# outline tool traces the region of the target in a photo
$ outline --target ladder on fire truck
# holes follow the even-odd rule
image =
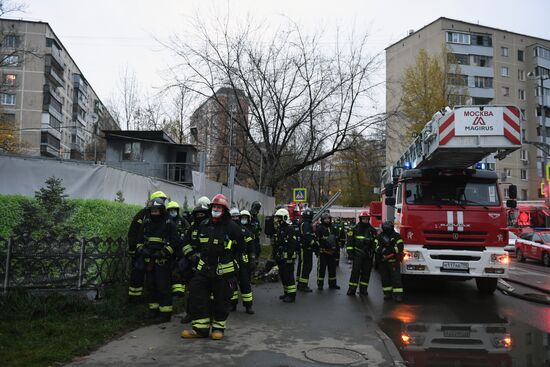
[[[383,183],[390,183],[401,169],[456,168],[463,169],[473,166],[491,154],[495,154],[495,158],[502,159],[512,152],[521,147],[520,110],[514,106],[483,105],[485,106],[458,106],[453,109],[447,107],[434,115],[395,164],[387,169],[382,173]]]

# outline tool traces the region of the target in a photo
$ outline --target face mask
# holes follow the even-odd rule
[[[218,218],[222,216],[223,212],[213,211],[212,212],[212,217],[214,218]]]
[[[241,219],[240,222],[242,225],[246,225],[248,222],[248,220],[246,219]]]
[[[170,211],[169,215],[170,215],[171,218],[176,218],[178,214],[178,213],[174,211]]]

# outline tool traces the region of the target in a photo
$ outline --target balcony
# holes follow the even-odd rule
[[[492,88],[484,88],[468,87],[468,92],[470,97],[490,98],[493,99],[495,95],[494,89]]]
[[[80,108],[81,109],[85,111],[88,109],[86,102],[77,96],[73,99],[73,103],[77,103]]]
[[[46,65],[52,65],[54,64],[59,68],[64,70],[65,64],[61,56],[61,51],[59,50],[54,46],[51,47],[51,52],[48,54],[46,54]]]
[[[491,67],[484,67],[468,65],[451,65],[450,70],[451,73],[458,73],[458,70],[460,70],[460,74],[465,75],[471,76],[490,77],[494,77],[494,69]]]
[[[63,117],[62,113],[55,109],[52,105],[53,104],[49,104],[47,110],[50,114],[58,120],[61,121],[63,121]]]
[[[74,88],[79,91],[86,96],[88,95],[88,86],[84,79],[81,75],[75,74],[74,77],[73,82],[74,80]]]
[[[489,47],[474,45],[453,44],[447,43],[447,45],[453,53],[476,55],[487,56],[493,56],[493,48]]]
[[[60,139],[56,137],[50,133],[51,129],[47,131],[41,131],[41,142],[40,147],[41,155],[55,157],[59,157],[60,145]]]
[[[61,122],[54,117],[48,113],[44,112],[43,114],[42,112],[41,123],[41,130],[47,132],[52,135],[57,139],[61,139],[61,131],[60,133],[61,126]]]
[[[62,76],[59,75],[52,66],[46,66],[45,73],[49,80],[53,83],[55,87],[59,87],[64,88],[65,82]]]

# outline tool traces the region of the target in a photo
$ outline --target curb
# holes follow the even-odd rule
[[[368,306],[363,296],[358,296],[362,304],[366,311],[369,315],[375,327],[375,332],[383,344],[387,352],[392,360],[393,366],[398,367],[405,367],[406,365],[397,348],[389,336],[380,329],[375,321],[374,315],[371,310]]]
[[[540,292],[550,295],[550,290],[537,286],[518,280],[510,278],[503,278],[501,279],[507,282],[514,283],[521,285],[525,287],[531,288]]]
[[[534,297],[528,294],[523,294],[515,291],[514,287],[502,280],[500,280],[496,287],[504,294],[509,295],[516,298],[525,300],[539,304],[550,305],[550,297],[545,291],[546,299],[542,298]],[[525,285],[527,287],[535,289],[529,285]],[[522,283],[516,282],[517,283],[523,285]],[[515,281],[510,281],[513,282]]]

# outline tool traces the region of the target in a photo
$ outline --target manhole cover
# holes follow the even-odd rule
[[[353,350],[342,348],[324,347],[320,347],[305,351],[305,357],[315,362],[338,365],[347,365],[363,361],[367,358],[362,354]]]

